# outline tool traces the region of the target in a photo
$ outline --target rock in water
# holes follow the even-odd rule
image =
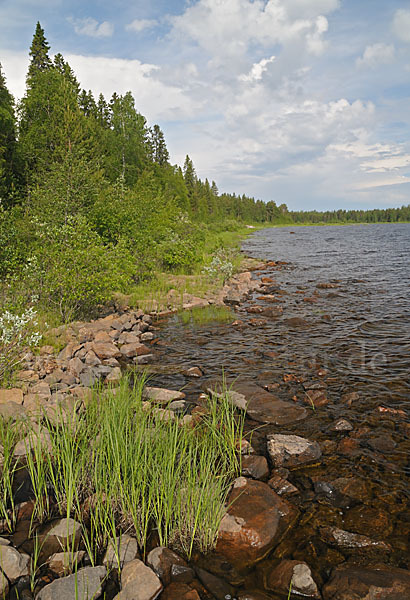
[[[280,564],[267,574],[264,583],[266,589],[287,595],[291,585],[292,593],[303,598],[319,600],[320,596],[317,586],[312,576],[311,570],[306,563],[293,560],[283,560]]]
[[[323,600],[368,600],[372,599],[383,600],[404,600],[410,598],[410,572],[406,570],[384,565],[368,568],[363,568],[359,566],[350,566],[345,564],[339,566],[333,571],[331,579],[323,588]]]
[[[321,451],[318,443],[295,435],[289,435],[276,434],[268,436],[267,446],[269,455],[273,465],[277,467],[293,468],[317,462],[321,456]]]
[[[279,543],[282,537],[290,528],[296,520],[298,513],[297,509],[281,498],[264,483],[241,477],[235,480],[233,488],[227,499],[228,510],[221,522],[219,530],[216,552],[224,557],[231,563],[239,568],[250,566],[262,559],[273,547]]]

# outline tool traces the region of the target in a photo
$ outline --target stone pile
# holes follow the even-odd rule
[[[154,338],[152,323],[152,317],[141,310],[131,310],[123,314],[113,313],[106,317],[87,323],[79,322],[50,331],[49,334],[58,340],[67,342],[58,354],[53,346],[43,346],[38,356],[28,352],[24,359],[22,370],[17,374],[18,384],[13,389],[0,389],[0,417],[13,418],[25,415],[34,417],[41,412],[45,412],[50,418],[59,407],[71,409],[90,395],[92,386],[99,382],[115,385],[121,378],[121,367],[127,363],[146,364],[154,358],[148,345]]]

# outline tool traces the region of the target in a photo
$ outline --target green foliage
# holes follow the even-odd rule
[[[71,319],[76,315],[87,316],[94,313],[98,305],[103,304],[109,300],[113,290],[123,291],[129,284],[134,271],[132,258],[125,244],[121,239],[115,244],[105,244],[82,216],[68,217],[65,224],[56,226],[37,224],[38,238],[37,244],[33,248],[34,252],[23,276],[26,286],[38,294],[40,302],[54,306],[59,312],[64,321]]]
[[[145,378],[135,380],[131,388],[129,378],[123,378],[118,390],[98,390],[79,415],[72,409],[57,408],[52,419],[39,415],[39,423],[28,421],[24,433],[27,444],[27,467],[30,473],[35,501],[35,518],[44,521],[52,510],[65,517],[71,516],[83,523],[83,541],[92,561],[111,543],[118,530],[126,530],[135,535],[143,553],[150,533],[154,529],[161,545],[171,546],[190,557],[195,548],[205,553],[215,546],[219,525],[225,510],[224,504],[231,483],[240,471],[237,449],[240,445],[243,433],[243,415],[238,415],[226,396],[209,399],[208,415],[194,427],[184,424],[182,419],[157,407],[143,402],[142,394]],[[3,474],[0,480],[0,518],[4,517],[5,505],[9,498],[10,481]],[[10,457],[17,430],[22,428],[19,423],[5,431],[0,428],[0,443],[6,435],[13,436],[5,446]]]
[[[37,330],[36,311],[31,307],[21,314],[16,314],[6,310],[0,314],[0,386],[10,376],[13,370],[22,360],[22,353],[25,348],[34,346],[38,344],[41,338],[41,334]]]

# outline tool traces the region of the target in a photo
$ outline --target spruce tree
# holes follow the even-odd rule
[[[151,140],[153,157],[153,161],[157,164],[163,166],[169,163],[169,154],[167,149],[164,135],[162,131],[159,126],[155,124],[151,131]]]
[[[52,64],[51,60],[48,54],[50,47],[45,37],[44,31],[39,22],[37,22],[35,31],[29,53],[31,60],[28,71],[27,80],[28,87],[31,85],[33,78],[40,72],[46,71],[51,68]]]

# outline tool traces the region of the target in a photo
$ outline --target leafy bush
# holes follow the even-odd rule
[[[93,313],[97,307],[110,299],[113,291],[123,291],[129,283],[135,269],[132,257],[124,241],[120,239],[117,244],[104,244],[99,236],[81,216],[67,218],[66,224],[61,227],[45,226],[39,237],[40,242],[34,250],[34,254],[30,259],[29,268],[25,268],[24,279],[39,296],[42,303],[58,309],[65,322],[76,316],[87,316]]]
[[[29,347],[37,345],[42,336],[36,329],[37,326],[36,313],[32,307],[31,307],[21,314],[14,314],[9,311],[4,311],[0,316],[0,382],[4,381],[10,374],[15,366],[21,362],[22,358],[22,352],[25,347]]]
[[[212,279],[222,279],[223,283],[224,283],[233,276],[234,268],[229,252],[225,249],[220,249],[213,255],[212,261],[210,265],[203,268],[203,272],[207,275]]]

